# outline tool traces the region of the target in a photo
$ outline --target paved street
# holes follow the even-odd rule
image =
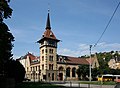
[[[64,83],[63,81],[63,83],[61,82],[59,83],[54,83],[52,84],[61,85],[66,87],[70,87],[71,88],[71,87],[78,88],[114,88],[116,86],[114,85],[96,85],[82,84],[78,84],[78,82],[70,82],[72,83],[68,82]]]

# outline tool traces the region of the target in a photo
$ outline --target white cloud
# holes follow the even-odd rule
[[[58,54],[70,56],[78,56],[80,52],[81,51],[70,50],[72,49],[63,48],[65,49],[62,49],[58,50]]]
[[[79,44],[77,48],[78,49],[73,50],[65,48],[64,49],[60,49],[58,50],[58,54],[72,56],[76,56],[76,57],[84,55],[89,55],[90,53],[89,49],[89,45],[87,44]],[[103,43],[97,43],[99,44],[95,47],[92,47],[92,53],[99,52],[105,52],[116,51],[120,51],[120,43],[109,43],[109,44],[105,42],[101,42]]]
[[[13,59],[15,59],[15,60],[21,57],[22,56],[19,56],[13,55]]]
[[[120,43],[109,43],[109,44],[105,42],[101,42],[103,43],[100,43],[94,48],[93,49],[99,52],[112,51],[112,50],[115,51],[119,51],[120,49]]]

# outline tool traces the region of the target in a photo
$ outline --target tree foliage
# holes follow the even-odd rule
[[[118,51],[113,51],[109,52],[105,52],[103,53],[99,52],[101,53],[96,53],[99,65],[100,66],[96,68],[92,68],[92,75],[91,73],[92,77],[93,80],[97,78],[96,77],[100,75],[107,74],[119,75],[120,73],[120,69],[111,69],[108,64],[108,63],[110,60],[111,59],[115,59],[116,61],[120,61],[120,53],[119,55]],[[78,70],[77,68],[77,73],[80,78],[81,76],[84,77],[86,76],[86,73],[89,73],[89,69],[87,66],[87,70],[85,65],[81,65],[80,65]],[[86,58],[86,56],[82,56],[82,58]]]
[[[12,42],[14,41],[14,37],[13,36],[11,32],[10,34],[10,31],[5,23],[1,22],[3,23],[0,23],[0,73],[3,74],[4,68],[5,65],[4,65],[8,60],[12,59],[13,53],[12,55],[12,51],[11,51],[13,46]]]
[[[0,22],[2,22],[4,18],[6,19],[11,17],[12,13],[12,9],[10,7],[8,3],[11,1],[9,0],[0,0]]]
[[[5,72],[6,76],[6,77],[13,78],[14,78],[17,83],[20,82],[22,82],[24,78],[25,74],[25,70],[22,64],[18,61],[13,60],[9,60],[5,65],[5,70],[6,74]]]
[[[89,66],[87,65],[82,64],[80,65],[79,66],[79,67],[76,71],[76,72],[78,75],[79,79],[86,80],[87,79],[86,76],[89,75]]]
[[[13,60],[13,59],[12,55],[13,57],[12,50],[13,46],[12,42],[14,41],[14,38],[8,27],[3,21],[3,19],[5,19],[10,18],[12,14],[12,9],[9,7],[8,2],[9,4],[10,0],[0,0],[0,76],[2,75],[3,77],[7,77],[14,78],[16,82],[21,82],[24,78],[25,74],[25,70],[23,66],[20,63],[20,62]]]

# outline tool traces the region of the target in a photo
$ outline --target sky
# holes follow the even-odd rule
[[[34,55],[38,56],[40,55],[39,44],[35,42],[40,39],[45,30],[46,23],[48,11],[48,7],[50,9],[50,13],[51,29],[57,38],[57,39],[61,40],[58,44],[58,46],[57,53],[61,55],[73,56],[77,57],[83,55],[89,55],[89,46],[95,44],[101,35],[105,28],[116,7],[119,2],[119,0],[11,0],[10,5],[10,6],[13,10],[13,12],[11,18],[9,19],[4,20],[4,21],[8,26],[10,30],[15,38],[15,41],[13,42],[14,46],[12,52],[14,55],[14,59],[16,59],[24,55],[29,52],[33,53]],[[99,52],[108,52],[113,50],[114,51],[120,51],[120,38],[119,40],[120,34],[120,7],[119,7],[112,20],[109,26],[104,34],[102,38],[99,42],[96,47],[92,47],[92,53]]]

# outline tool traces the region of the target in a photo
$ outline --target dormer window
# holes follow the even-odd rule
[[[51,31],[50,33],[50,37],[53,37],[53,33]]]

